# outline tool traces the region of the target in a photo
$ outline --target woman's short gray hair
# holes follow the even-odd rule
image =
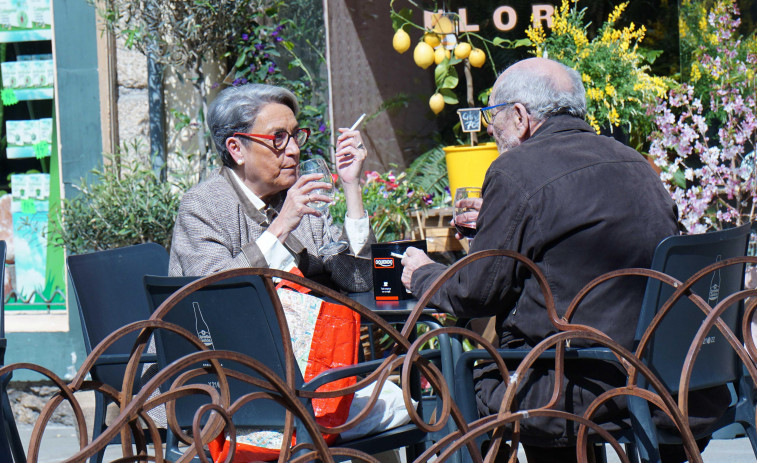
[[[231,167],[235,165],[232,157],[226,147],[226,140],[236,132],[248,132],[255,123],[260,110],[267,104],[276,103],[288,106],[296,116],[298,112],[298,103],[294,94],[285,88],[262,84],[246,84],[240,86],[225,88],[211,104],[208,111],[207,124],[213,138],[214,143],[224,165]],[[247,143],[248,139],[242,142]]]
[[[507,78],[493,90],[489,105],[507,102],[523,104],[535,120],[541,121],[558,114],[569,114],[577,117],[584,118],[586,114],[586,106],[585,91],[580,74],[573,69],[560,63],[556,63],[568,74],[570,85],[561,87],[557,85],[557,81],[550,73],[527,66],[517,67],[507,70]]]

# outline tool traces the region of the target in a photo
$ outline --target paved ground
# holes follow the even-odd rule
[[[57,424],[50,424],[44,434],[38,463],[57,463],[74,454],[78,449],[78,438],[74,427]],[[757,461],[747,438],[738,438],[729,440],[711,440],[703,455],[705,463],[753,463]],[[88,421],[88,426],[91,427],[94,404],[93,395],[86,393],[76,394]],[[24,447],[27,448],[33,427],[27,424],[21,424],[19,429]],[[120,445],[112,445],[107,448],[104,461],[111,461],[121,456]],[[608,457],[608,463],[617,463],[621,461],[610,450]],[[396,458],[381,458],[386,463],[396,463]],[[520,462],[527,462],[521,448],[519,455]],[[404,463],[404,451],[401,462]]]
[[[78,448],[76,432],[73,427],[58,425],[50,425],[44,436],[40,456],[39,463],[56,463],[64,460],[66,456],[74,454]],[[744,438],[729,440],[713,440],[708,446],[703,454],[705,463],[753,463],[757,461],[752,451],[748,439]],[[110,461],[120,456],[120,446],[110,446],[106,452],[105,461]],[[20,430],[25,447],[27,447],[32,428],[30,425],[21,425]],[[613,455],[609,455],[608,461],[612,463],[620,461]],[[525,458],[521,451],[519,457],[520,461],[525,463]]]

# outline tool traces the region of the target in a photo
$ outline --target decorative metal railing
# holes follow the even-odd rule
[[[22,368],[38,371],[54,383],[60,392],[43,409],[32,433],[28,458],[32,463],[37,460],[42,435],[54,410],[65,400],[72,405],[78,429],[80,450],[64,461],[82,462],[108,445],[121,432],[123,443],[131,432],[136,445],[122,445],[123,458],[116,461],[163,461],[158,428],[147,411],[190,394],[206,394],[212,403],[197,410],[191,435],[180,429],[172,407],[168,407],[168,425],[187,446],[185,455],[177,461],[189,461],[196,455],[207,462],[203,448],[224,429],[234,444],[236,433],[232,418],[238,405],[229,396],[229,377],[265,388],[266,394],[255,393],[237,400],[273,399],[304,424],[312,444],[283,445],[280,461],[333,461],[335,456],[346,456],[353,460],[376,462],[374,457],[363,452],[325,443],[322,433],[330,431],[320,426],[302,405],[301,398],[328,397],[350,393],[375,381],[383,382],[390,374],[399,371],[405,402],[411,404],[411,370],[420,371],[433,389],[438,407],[425,421],[412,406],[407,407],[413,424],[435,438],[414,462],[445,461],[463,452],[476,462],[484,461],[475,439],[489,433],[492,441],[486,461],[491,461],[505,438],[517,444],[520,438],[520,425],[526,420],[542,416],[556,417],[578,423],[577,454],[580,461],[587,461],[589,433],[607,442],[623,462],[630,461],[616,437],[592,420],[597,409],[618,396],[634,396],[653,404],[666,413],[679,433],[690,462],[701,462],[702,458],[688,424],[688,386],[694,363],[711,328],[718,330],[736,354],[752,382],[757,381],[757,348],[753,340],[751,322],[757,303],[748,302],[741,325],[743,340],[720,319],[725,310],[756,294],[757,290],[745,290],[726,296],[712,309],[702,297],[690,292],[693,283],[714,271],[733,265],[756,264],[757,257],[727,259],[707,267],[683,283],[653,270],[635,269],[612,272],[594,280],[574,300],[566,314],[558,316],[548,282],[537,266],[523,256],[507,251],[483,251],[469,256],[450,267],[420,300],[399,332],[375,313],[342,295],[302,278],[280,271],[265,269],[237,269],[203,278],[175,293],[158,308],[151,319],[127,325],[100,343],[85,360],[74,379],[68,382],[43,367],[29,364],[14,364],[0,368],[0,375]],[[177,302],[206,285],[225,279],[246,274],[262,275],[277,310],[282,309],[274,289],[273,278],[283,278],[308,287],[345,305],[382,329],[396,344],[381,364],[354,386],[327,393],[301,390],[293,387],[294,358],[288,357],[286,378],[278,378],[257,360],[235,352],[210,350],[196,337],[187,331],[162,319]],[[447,327],[427,332],[414,339],[415,325],[434,292],[458,270],[476,260],[498,256],[512,258],[531,271],[542,289],[549,319],[558,331],[537,345],[526,354],[515,371],[510,371],[494,346],[477,334],[459,327]],[[584,296],[605,281],[634,274],[659,280],[675,289],[652,323],[635,351],[628,350],[597,329],[570,322]],[[420,353],[430,338],[444,336],[466,337],[494,357],[507,388],[498,414],[476,419],[466,419],[458,403],[473,397],[454,397],[455,385],[449,382],[466,380],[440,368]],[[594,346],[605,347],[614,354],[627,379],[624,384],[604,391],[581,416],[559,409],[555,406],[564,392],[563,375],[567,345],[583,339]],[[680,298],[689,298],[706,316],[694,339],[687,341],[689,348],[680,377],[681,394],[675,399],[644,361],[645,350],[665,314]],[[164,367],[133,396],[133,385],[140,372],[138,361],[153,330],[167,330],[181,335],[197,345],[197,351]],[[97,360],[108,347],[127,333],[139,332],[120,392],[85,378]],[[553,352],[555,379],[552,398],[542,407],[525,410],[519,408],[516,396],[533,364],[548,351]],[[120,404],[120,412],[103,434],[90,443],[81,406],[74,393],[88,390],[109,395]],[[182,384],[191,376],[212,372],[218,376],[218,388]],[[186,373],[169,390],[159,390],[159,385],[191,365],[197,365],[196,369]],[[261,376],[256,378],[228,369],[229,360],[253,370]],[[143,422],[156,445],[149,448],[137,421]],[[283,442],[291,442],[292,426],[286,425]],[[378,387],[367,406],[372,408],[378,393]],[[353,420],[342,427],[351,428],[360,420]],[[288,326],[280,321],[279,330],[286,331]],[[650,387],[639,386],[643,379]]]

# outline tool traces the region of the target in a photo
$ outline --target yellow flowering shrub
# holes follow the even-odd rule
[[[525,32],[531,43],[530,53],[559,61],[575,69],[582,75],[587,97],[587,120],[598,133],[602,127],[611,130],[620,126],[630,134],[634,132],[641,134],[651,125],[646,112],[648,107],[652,106],[658,97],[664,98],[669,86],[669,79],[650,74],[650,65],[657,53],[639,47],[646,33],[644,25],[637,27],[632,23],[620,29],[617,24],[629,2],[619,4],[609,15],[594,37],[587,36],[588,25],[584,20],[585,8],[578,9],[578,0],[564,0],[553,16],[553,26],[551,30],[532,26]]]

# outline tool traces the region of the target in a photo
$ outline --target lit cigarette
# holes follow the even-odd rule
[[[356,129],[360,124],[362,122],[366,115],[364,112],[355,122],[350,128],[351,131]]]
[[[393,252],[392,252],[389,254],[393,257],[401,259],[405,257],[405,255],[404,254],[400,254]]]

